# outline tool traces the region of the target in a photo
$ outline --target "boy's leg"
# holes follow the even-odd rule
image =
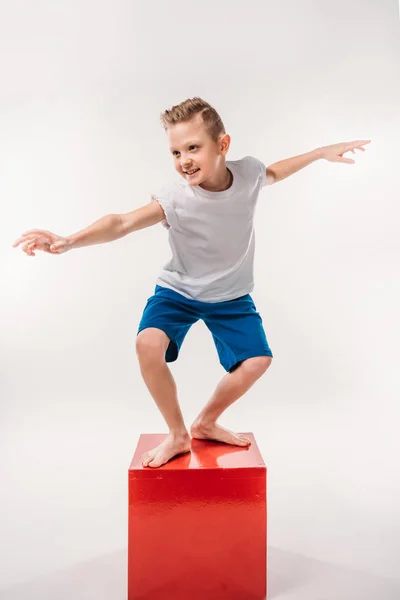
[[[166,363],[165,356],[170,340],[163,330],[155,328],[146,328],[137,335],[136,347],[141,373],[148,389],[164,418],[169,428],[169,435],[164,442],[149,452],[145,453],[142,458],[142,466],[158,467],[167,462],[176,455],[189,451],[191,446],[190,437],[185,425],[177,397],[177,388],[171,372]]]
[[[215,439],[226,443],[244,446],[252,443],[245,436],[241,436],[219,426],[216,422],[220,415],[234,402],[238,399],[265,373],[272,361],[272,354],[265,333],[261,317],[257,311],[251,296],[247,294],[234,300],[212,304],[204,305],[203,320],[212,334],[218,353],[220,361],[227,373],[219,383],[212,397],[191,426],[190,431],[192,437],[199,438]]]
[[[272,356],[257,356],[245,360],[232,372],[228,372],[221,380],[211,398],[195,420],[190,429],[190,432],[193,438],[206,439],[213,439],[230,444],[236,445],[245,446],[252,442],[246,437],[235,433],[220,426],[216,422],[219,417],[225,410],[245,393],[262,375],[268,368],[272,361]]]
[[[142,458],[143,466],[158,467],[165,463],[178,454],[189,451],[191,447],[190,437],[184,423],[182,414],[178,402],[176,384],[166,363],[174,361],[178,358],[180,348],[189,329],[199,318],[192,307],[192,303],[176,292],[167,288],[156,286],[155,292],[148,300],[139,325],[136,346],[142,376],[150,392],[165,420],[169,429],[169,434],[166,440],[157,447],[146,453]]]

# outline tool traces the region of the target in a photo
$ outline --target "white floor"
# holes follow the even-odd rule
[[[312,559],[275,548],[269,548],[268,575],[268,599],[291,600],[400,600],[400,580],[391,580]],[[126,600],[127,596],[126,573],[127,555],[126,551],[122,551],[72,566],[68,569],[0,591],[0,600],[86,600]]]

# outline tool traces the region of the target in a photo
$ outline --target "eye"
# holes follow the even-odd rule
[[[196,148],[199,148],[199,146],[194,144],[189,146],[189,150]],[[172,155],[176,157],[179,153],[179,151],[174,151],[173,150]]]

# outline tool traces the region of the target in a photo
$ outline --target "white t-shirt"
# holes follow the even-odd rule
[[[192,186],[184,180],[169,183],[152,196],[161,204],[167,219],[161,223],[167,228],[172,257],[161,271],[157,280],[158,285],[172,289],[190,299],[206,302],[228,301],[251,292],[254,286],[253,273],[255,238],[253,219],[257,200],[260,190],[266,183],[266,167],[259,159],[250,156],[234,161],[226,161],[226,165],[233,175],[233,181],[229,189],[219,192],[206,191],[199,186]]]

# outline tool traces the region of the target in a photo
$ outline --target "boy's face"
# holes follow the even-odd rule
[[[174,158],[174,165],[177,172],[187,181],[194,186],[209,181],[213,181],[221,168],[225,163],[225,156],[229,147],[229,136],[226,134],[220,137],[218,142],[214,142],[208,133],[204,125],[201,115],[195,115],[190,121],[178,123],[167,128],[167,133],[170,150]],[[190,172],[197,170],[194,174]]]

